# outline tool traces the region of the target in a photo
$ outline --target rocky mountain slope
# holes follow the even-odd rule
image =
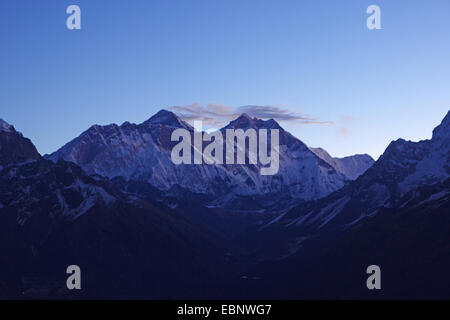
[[[193,192],[177,183],[157,188],[145,162],[139,164],[136,159],[166,155],[171,148],[167,142],[173,129],[182,126],[191,131],[191,127],[170,113],[164,111],[140,125],[125,124],[121,126],[93,127],[74,141],[71,147],[64,150],[83,163],[90,173],[75,163],[61,159],[53,161],[41,158],[30,141],[2,122],[0,134],[0,149],[9,148],[11,154],[0,170],[0,297],[11,298],[230,298],[264,299],[271,298],[448,298],[450,255],[448,243],[450,196],[450,111],[433,133],[432,139],[418,142],[399,140],[392,142],[381,157],[364,173],[341,188],[319,199],[305,201],[266,223],[264,212],[250,214],[238,209],[208,208],[204,204],[217,202],[223,195]],[[321,181],[343,176],[323,154],[319,157],[300,141],[285,131],[273,120],[264,121],[243,115],[224,128],[278,128],[280,132],[280,179],[319,176],[318,172],[328,171]],[[85,290],[70,293],[65,287],[65,267],[76,263],[83,269]],[[241,167],[234,165],[206,168],[200,165],[195,173],[205,174],[205,170],[222,170],[224,176],[249,177],[258,170],[258,165]],[[368,291],[365,287],[365,268],[372,264],[380,265],[383,273],[383,292]],[[274,201],[266,194],[238,195],[233,200],[248,203],[249,198],[255,202]],[[112,173],[117,170],[127,173],[129,160],[136,164],[134,174],[124,177]],[[122,166],[110,161],[127,153]],[[275,176],[266,180],[252,180],[262,184],[262,191]],[[99,175],[98,169],[111,168],[111,175]],[[300,168],[298,175],[282,168]],[[143,145],[150,148],[141,154]],[[188,165],[183,170],[193,170]]]
[[[365,169],[367,160],[361,167],[354,163],[349,170],[342,170],[347,165],[342,162],[338,172],[336,165],[328,163],[314,153],[303,143],[280,127],[276,121],[252,118],[244,114],[220,130],[225,135],[226,129],[280,129],[280,168],[277,174],[272,176],[264,176],[259,173],[260,165],[240,164],[228,165],[190,165],[186,164],[176,165],[172,162],[170,156],[171,150],[176,143],[171,141],[171,133],[178,128],[188,129],[193,135],[193,128],[171,112],[162,110],[148,120],[138,125],[126,122],[120,126],[114,124],[106,126],[93,126],[47,158],[53,161],[61,159],[79,164],[88,174],[99,174],[110,178],[120,176],[129,179],[148,182],[159,190],[168,190],[176,186],[193,193],[208,195],[210,200],[206,205],[212,207],[265,209],[264,208],[286,206],[294,202],[320,198],[344,186],[355,171],[360,172]],[[345,172],[350,173],[348,177]]]
[[[29,160],[35,160],[41,158],[35,147],[30,140],[23,137],[21,133],[16,131],[14,127],[2,119],[0,119],[0,168],[12,163],[23,162]]]
[[[293,234],[309,237],[315,234],[341,231],[376,215],[383,210],[399,210],[412,204],[437,200],[448,197],[449,189],[442,187],[438,187],[446,182],[450,177],[450,111],[438,127],[434,129],[432,139],[418,142],[407,141],[400,139],[391,143],[381,157],[361,176],[343,188],[321,199],[304,203],[281,215],[266,226],[266,228],[281,229],[294,229]]]
[[[339,172],[343,173],[347,177],[351,180],[355,180],[357,178],[373,165],[374,161],[372,157],[366,154],[359,154],[342,158],[331,157],[325,149],[319,148],[310,148],[315,154],[332,166]]]
[[[135,194],[120,191],[113,182],[104,177],[87,175],[78,165],[62,160],[55,163],[39,157],[30,141],[11,129],[6,139],[0,139],[0,149],[11,148],[12,153],[21,157],[11,158],[0,170],[0,269],[0,298],[130,298],[135,297],[162,298],[206,296],[209,288],[233,275],[231,259],[222,238],[208,228],[204,228],[182,212],[170,208],[149,197],[139,197]],[[83,273],[83,290],[78,293],[66,289],[66,267],[73,264],[79,265]]]

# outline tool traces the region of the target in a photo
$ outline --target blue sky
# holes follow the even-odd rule
[[[141,123],[161,108],[199,104],[205,107],[211,104],[235,108],[248,105],[271,106],[326,123],[307,124],[295,121],[281,122],[283,126],[310,146],[326,148],[334,157],[366,152],[377,158],[391,141],[401,137],[411,140],[430,139],[432,129],[438,125],[450,107],[450,0],[413,1],[345,0],[341,1],[231,0],[107,0],[43,0],[39,1],[1,0],[0,5],[0,116],[31,138],[41,153],[53,152],[93,124],[122,123],[126,120]],[[69,31],[66,27],[66,8],[72,4],[80,5],[82,12],[82,30]],[[373,3],[381,7],[382,30],[367,30],[366,25],[366,8]]]

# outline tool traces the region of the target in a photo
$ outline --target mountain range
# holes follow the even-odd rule
[[[224,270],[223,277],[227,276],[229,267],[226,248],[221,237],[189,219],[179,211],[172,209],[149,197],[123,192],[115,186],[119,183],[97,175],[89,176],[76,164],[62,160],[54,163],[39,156],[31,142],[10,126],[7,130],[0,130],[1,151],[12,151],[9,158],[5,158],[0,174],[0,297],[20,299],[57,297],[73,299],[65,287],[65,269],[74,262],[86,271],[85,285],[87,289],[74,297],[79,298],[128,298],[137,297],[158,298],[189,297],[190,293],[200,294],[207,287],[223,278],[213,270]]]
[[[440,125],[434,129],[432,139],[418,142],[407,141],[400,139],[392,142],[387,148],[381,157],[363,174],[354,181],[341,189],[317,201],[311,202],[306,205],[297,206],[282,216],[278,217],[276,223],[295,228],[318,229],[333,227],[342,228],[356,223],[368,217],[375,215],[383,208],[400,208],[412,203],[421,195],[416,193],[420,188],[442,184],[450,177],[450,113],[445,117]],[[448,197],[447,191],[438,189],[437,194],[431,194],[428,199],[433,200]]]
[[[174,144],[169,138],[174,129],[183,128],[193,134],[193,128],[171,112],[163,110],[141,124],[124,123],[120,125],[93,126],[52,154],[40,156],[32,142],[4,120],[0,120],[0,265],[0,297],[13,298],[219,298],[397,298],[450,297],[448,275],[450,248],[447,244],[450,221],[448,217],[450,186],[450,111],[433,133],[432,139],[417,142],[394,140],[376,162],[365,154],[338,159],[332,157],[323,149],[309,147],[285,130],[274,120],[261,120],[243,114],[222,129],[280,129],[280,170],[275,176],[260,176],[257,165],[173,165],[169,153]],[[86,275],[85,291],[69,292],[65,287],[65,266],[78,263]],[[379,264],[386,275],[382,294],[365,290],[365,268],[371,264]]]
[[[339,189],[365,171],[374,162],[369,155],[361,155],[340,159],[333,159],[324,151],[320,153],[309,148],[302,142],[287,132],[273,119],[265,121],[243,114],[219,131],[223,132],[227,129],[278,129],[280,137],[280,169],[277,175],[269,176],[261,176],[257,165],[226,165],[193,165],[187,164],[175,165],[171,160],[170,154],[175,143],[171,141],[171,133],[178,128],[188,129],[193,135],[193,128],[170,111],[162,110],[146,121],[137,125],[126,122],[120,126],[113,124],[105,126],[93,126],[46,158],[55,162],[61,159],[78,164],[89,174],[98,174],[110,178],[121,176],[126,179],[147,182],[161,190],[169,190],[175,186],[182,188],[190,192],[207,196],[210,200],[206,205],[213,207],[221,207],[235,209],[264,209],[283,206],[296,202],[317,199]]]

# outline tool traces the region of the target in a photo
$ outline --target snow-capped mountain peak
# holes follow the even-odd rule
[[[0,118],[0,169],[1,171],[3,166],[24,162],[30,160],[35,160],[40,158],[40,156],[34,145],[32,144],[30,140],[24,137],[20,132],[16,131],[14,127],[5,121]]]
[[[182,120],[176,115],[172,112],[164,109],[162,109],[142,124],[143,125],[147,126],[151,126],[162,125],[174,128],[182,128],[191,129],[192,127],[188,124]]]
[[[0,118],[0,131],[9,132],[10,132],[14,131],[14,127],[8,123],[4,120]]]
[[[335,168],[338,171],[346,175],[349,179],[354,180],[362,174],[369,168],[373,165],[374,161],[372,157],[366,154],[357,154],[352,156],[348,156],[343,158],[337,158],[333,157],[325,150],[321,148],[310,148],[311,152],[312,151],[319,157]]]
[[[259,119],[255,117],[253,118],[246,113],[242,113],[239,117],[232,121],[226,126],[222,129],[241,129],[246,130],[251,128],[256,130],[263,129],[282,129],[280,125],[273,119],[265,120]]]
[[[427,193],[436,186],[437,194],[441,194],[441,186],[447,182],[450,177],[450,144],[448,140],[450,133],[450,117],[449,112],[440,125],[434,130],[432,139],[415,142],[399,139],[390,143],[381,157],[363,174],[345,187],[316,202],[305,203],[279,218],[276,222],[286,226],[293,226],[318,230],[327,224],[339,228],[355,224],[365,218],[373,216],[382,210],[388,208],[401,208],[418,196],[422,197],[423,189]]]
[[[245,197],[263,196],[275,203],[277,199],[283,199],[286,203],[293,200],[316,199],[342,187],[348,181],[347,177],[319,158],[302,142],[281,128],[275,120],[263,120],[243,114],[220,130],[223,132],[227,129],[279,129],[280,159],[280,170],[275,176],[260,176],[258,166],[247,164],[222,165],[224,164],[176,165],[171,161],[171,151],[176,142],[171,141],[172,132],[178,128],[185,128],[192,132],[192,127],[168,110],[162,110],[144,122],[137,125],[125,122],[122,126],[113,125],[92,127],[48,157],[55,162],[60,158],[78,164],[89,174],[98,174],[111,178],[119,176],[129,179],[146,182],[161,190],[169,190],[176,186],[194,193],[207,195],[215,200],[213,206],[235,206],[236,198]]]

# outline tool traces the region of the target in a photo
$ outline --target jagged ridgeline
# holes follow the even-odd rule
[[[236,209],[250,209],[285,208],[299,201],[318,199],[342,187],[351,180],[363,173],[374,161],[369,155],[361,155],[344,159],[333,159],[325,152],[327,156],[323,157],[286,131],[273,119],[267,121],[250,117],[245,113],[220,130],[224,135],[227,129],[279,130],[279,140],[280,148],[278,174],[268,176],[260,175],[260,165],[250,165],[247,160],[246,165],[206,165],[174,164],[171,158],[171,150],[178,143],[170,140],[173,131],[181,128],[193,132],[193,128],[171,112],[163,110],[141,124],[125,123],[121,125],[93,126],[54,153],[46,157],[54,161],[61,159],[79,164],[88,174],[97,174],[111,178],[120,176],[129,179],[149,183],[158,189],[168,191],[174,186],[209,199],[207,206]]]
[[[287,132],[275,120],[263,120],[242,115],[222,129],[279,129],[280,171],[274,176],[260,176],[257,165],[241,164],[225,165],[175,165],[169,156],[175,143],[171,138],[172,131],[182,127],[192,133],[192,127],[172,113],[162,110],[144,123],[101,126],[95,125],[51,155],[41,157],[32,143],[5,121],[0,120],[0,295],[5,298],[312,298],[367,298],[368,292],[363,289],[366,265],[380,264],[386,274],[382,296],[391,298],[449,297],[450,277],[446,274],[450,264],[447,242],[449,229],[450,115],[434,130],[432,139],[418,142],[399,140],[392,142],[376,162],[364,154],[337,160],[322,149],[309,147]],[[78,264],[83,271],[83,291],[67,291],[65,269],[72,264]]]

